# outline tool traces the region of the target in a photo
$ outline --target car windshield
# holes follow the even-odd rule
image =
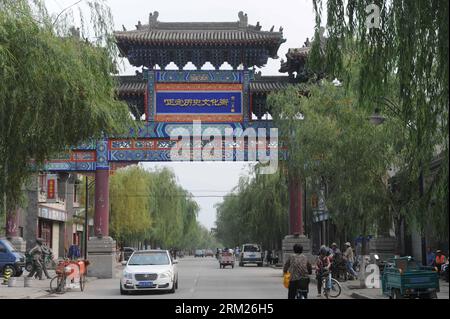
[[[156,252],[154,253],[135,253],[130,259],[128,263],[128,265],[132,265],[130,266],[137,265],[166,265],[170,264],[170,262],[167,253],[163,252]]]
[[[249,246],[244,246],[244,252],[259,252],[260,250],[258,246],[254,245],[247,245]]]

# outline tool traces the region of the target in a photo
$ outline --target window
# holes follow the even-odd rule
[[[168,256],[165,252],[161,253],[157,252],[157,253],[134,254],[131,258],[128,264],[129,265],[166,265],[170,264]]]
[[[78,196],[80,184],[79,183],[77,179],[74,184],[74,188],[72,189],[74,189],[73,200],[74,203],[78,203]]]
[[[260,252],[260,250],[258,246],[254,245],[246,245],[248,246],[244,246],[244,252]]]
[[[51,222],[44,220],[40,219],[42,220],[39,220],[39,231],[38,236],[43,239],[43,243],[49,247],[52,248],[52,222]]]

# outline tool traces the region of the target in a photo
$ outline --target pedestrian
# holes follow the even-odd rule
[[[293,248],[294,254],[289,257],[285,264],[283,268],[283,273],[290,272],[290,278],[288,290],[288,299],[295,299],[298,290],[301,290],[302,295],[306,300],[309,290],[309,276],[312,272],[312,267],[308,260],[307,256],[303,252],[303,246],[299,244],[295,244]]]
[[[73,244],[73,245],[70,246],[69,249],[67,256],[68,258],[72,260],[76,260],[81,257],[81,255],[80,250],[78,245]]]
[[[334,278],[340,278],[341,274],[341,270],[343,269],[343,261],[342,254],[336,243],[332,243],[331,248],[330,262],[332,263],[331,269]],[[342,274],[343,275],[346,273]]]
[[[333,256],[341,254],[341,252],[336,243],[332,243],[331,248],[331,252]]]
[[[328,276],[331,266],[331,262],[329,257],[327,248],[323,245],[320,249],[319,254],[316,265],[316,271],[317,289],[318,293],[317,297],[321,297],[322,287],[322,280],[327,276]]]
[[[42,246],[43,242],[43,239],[39,238],[36,239],[36,244],[29,252],[29,254],[32,258],[32,269],[28,276],[29,277],[33,278],[36,274],[39,279],[39,280],[43,280],[42,275],[42,261],[41,263],[43,252]]]
[[[270,249],[267,253],[267,261],[268,265],[272,265],[272,252]]]
[[[433,266],[435,259],[435,253],[433,252],[431,247],[428,247],[427,250],[426,261],[426,265],[429,266]]]
[[[346,242],[345,245],[345,251],[343,257],[346,263],[348,273],[349,272],[355,279],[357,276],[357,275],[354,269],[353,270],[354,256],[353,250],[350,243],[351,242]]]
[[[50,247],[46,246],[47,245],[42,245],[42,259],[41,261],[42,265],[42,269],[47,279],[51,279],[51,277],[48,272],[47,267],[47,260],[48,258],[51,262],[53,259],[53,253]]]
[[[437,250],[436,253],[435,262],[435,266],[437,269],[438,273],[442,272],[441,271],[442,265],[446,264],[445,263],[445,255],[443,255],[441,250]]]

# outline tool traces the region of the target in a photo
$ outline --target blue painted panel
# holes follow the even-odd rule
[[[192,122],[190,123],[168,123],[146,122],[142,122],[138,130],[136,131],[132,129],[130,130],[129,134],[122,136],[115,136],[115,138],[131,138],[135,137],[144,138],[166,138],[170,137],[170,132],[174,129],[178,128],[182,128],[186,129],[190,132],[192,132],[193,126]],[[224,133],[226,128],[236,129],[240,129],[244,130],[248,128],[252,128],[256,130],[256,132],[258,128],[265,128],[269,133],[269,129],[275,127],[273,121],[251,121],[253,122],[233,123],[212,123],[202,122],[202,130],[209,128],[217,128],[220,132]],[[238,136],[238,134],[233,134],[234,136]],[[278,134],[281,136],[281,133]]]
[[[43,170],[51,172],[53,171],[57,172],[62,171],[95,171],[96,169],[96,163],[92,162],[54,162],[50,163],[46,163],[44,166]]]
[[[170,92],[161,91],[156,93],[156,113],[159,114],[238,114],[242,113],[242,92]]]
[[[244,71],[240,71],[220,70],[219,71],[213,70],[208,71],[206,70],[168,70],[166,71],[154,71],[156,74],[155,82],[166,83],[176,83],[180,82],[195,83],[209,83],[213,82],[218,83],[242,83],[243,79],[243,75]]]

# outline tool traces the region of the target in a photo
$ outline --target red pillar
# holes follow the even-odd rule
[[[303,218],[302,214],[303,210],[302,199],[303,191],[301,182],[299,178],[289,177],[289,221],[290,219],[289,227],[289,231],[291,235],[304,235],[303,226]]]
[[[109,169],[97,169],[95,175],[95,205],[94,228],[95,236],[97,236],[101,233],[102,236],[109,236]]]
[[[7,213],[6,230],[6,236],[7,238],[18,237],[19,223],[19,210],[17,209]]]

